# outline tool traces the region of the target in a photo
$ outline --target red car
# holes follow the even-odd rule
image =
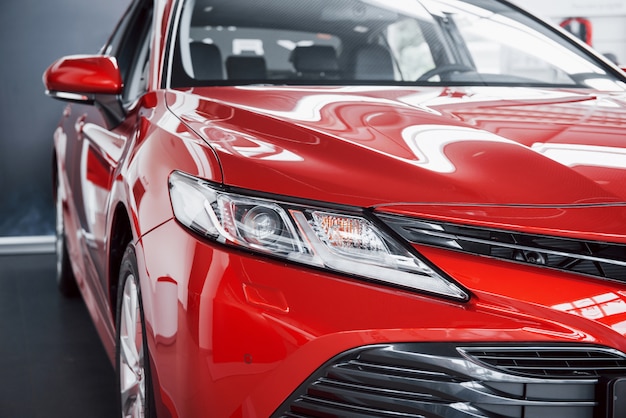
[[[69,102],[54,136],[59,287],[64,294],[81,293],[118,375],[122,417],[488,417],[613,418],[626,416],[626,78],[620,69],[566,33],[501,0],[136,0],[99,55],[62,57],[43,74],[48,95]]]

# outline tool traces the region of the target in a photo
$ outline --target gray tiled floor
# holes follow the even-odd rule
[[[102,418],[115,416],[115,382],[114,371],[97,336],[81,298],[66,299],[57,292],[54,276],[55,263],[54,254],[36,255],[0,256],[0,418],[52,418],[61,417]]]

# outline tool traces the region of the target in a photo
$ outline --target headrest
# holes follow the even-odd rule
[[[224,77],[221,52],[217,46],[213,44],[208,44],[200,42],[193,42],[189,45],[195,80],[222,80]]]
[[[378,45],[368,45],[358,49],[355,53],[354,60],[354,77],[358,80],[394,80],[394,67],[390,52],[382,46]]]
[[[267,78],[267,71],[265,58],[257,55],[235,55],[233,56],[229,56],[226,60],[226,68],[228,79],[241,80],[263,80]]]
[[[294,67],[299,73],[314,73],[337,72],[339,68],[336,52],[333,46],[327,45],[315,45],[311,46],[298,46],[292,51],[291,60]]]

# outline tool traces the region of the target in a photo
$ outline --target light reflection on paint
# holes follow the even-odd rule
[[[582,166],[593,166],[620,169],[626,169],[626,149],[623,148],[577,144],[538,143],[532,145],[533,150],[551,159],[569,167]]]
[[[491,142],[506,143],[514,146],[523,147],[520,144],[489,132],[470,128],[438,125],[415,125],[404,129],[401,136],[418,159],[414,164],[423,168],[440,173],[452,173],[456,171],[456,167],[445,154],[444,149],[447,145],[454,143],[468,141]]]
[[[613,324],[607,319],[616,317],[626,313],[626,302],[621,293],[608,292],[603,294],[555,305],[551,307],[560,311],[570,313],[588,319],[596,321],[601,320],[615,330],[621,334],[626,335],[626,321],[623,316],[614,319],[621,319]]]
[[[199,129],[209,141],[212,147],[228,154],[241,156],[245,158],[287,162],[299,162],[304,161],[302,157],[290,151],[271,143],[241,132],[214,126],[215,120],[209,119],[204,115],[193,112],[188,112],[184,114],[183,120],[199,124],[203,127]],[[182,96],[176,96],[176,101],[171,104],[172,108],[178,106],[185,107],[190,106],[195,109],[201,108],[201,100],[198,96],[188,95]],[[205,156],[199,154],[198,149],[191,144],[185,144],[189,153],[198,163],[198,172],[208,165]]]

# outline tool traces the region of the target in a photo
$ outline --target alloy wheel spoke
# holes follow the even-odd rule
[[[61,276],[63,264],[63,251],[64,229],[62,209],[62,204],[60,188],[57,189],[56,208],[56,232],[55,239],[56,260],[56,264],[57,280]]]
[[[140,366],[139,361],[139,356],[136,351],[134,344],[131,344],[128,337],[122,337],[120,340],[120,354],[121,364],[126,366],[135,374],[137,374],[137,370]]]
[[[122,412],[124,417],[143,417],[145,408],[145,380],[143,362],[143,337],[138,295],[134,275],[129,275],[125,283],[122,298],[120,325],[119,356],[120,372],[120,384]]]

